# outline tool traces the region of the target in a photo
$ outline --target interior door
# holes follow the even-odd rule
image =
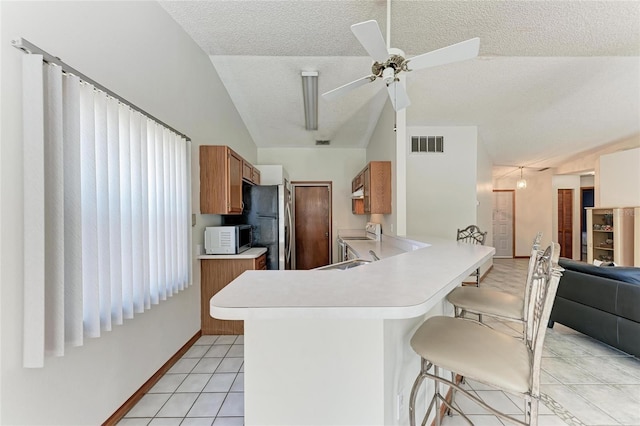
[[[331,183],[321,183],[306,182],[304,183],[293,183],[294,192],[295,244],[295,268],[304,270],[326,265],[330,263],[331,255]]]
[[[572,259],[573,227],[573,189],[558,189],[558,242],[561,248],[561,256]]]
[[[493,193],[493,242],[496,250],[495,257],[507,257],[509,258],[514,256],[514,226],[515,222],[514,217],[514,196],[515,194],[513,190],[495,190]]]

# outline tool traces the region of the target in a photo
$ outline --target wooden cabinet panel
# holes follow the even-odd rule
[[[245,160],[243,160],[242,173],[242,178],[247,181],[252,182],[253,178],[253,167],[250,163]]]
[[[256,185],[260,185],[261,180],[261,176],[260,172],[257,168],[253,167],[252,170],[252,182]]]
[[[242,214],[242,176],[244,159],[227,146],[210,146],[202,145],[199,150],[200,178],[200,212],[204,214]]]
[[[229,175],[228,186],[229,190],[228,195],[228,202],[227,213],[232,214],[241,214],[243,209],[242,200],[242,175],[243,159],[236,153],[230,149],[228,149],[228,159]]]
[[[352,180],[352,191],[362,189],[364,196],[362,199],[356,199],[352,200],[352,212],[355,214],[387,214],[391,213],[391,163],[388,161],[372,161]]]
[[[254,268],[252,269],[259,270],[266,270],[267,268],[266,253],[254,260]]]
[[[247,270],[259,270],[266,269],[266,254],[264,254],[255,259],[205,259],[201,260],[201,328],[203,334],[244,334],[243,321],[239,320],[223,320],[215,319],[210,316],[210,299],[227,285],[241,274]]]

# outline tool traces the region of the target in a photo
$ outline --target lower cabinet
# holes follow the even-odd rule
[[[206,335],[244,334],[243,321],[239,320],[221,320],[215,319],[210,316],[210,299],[217,293],[246,270],[257,270],[266,269],[266,254],[264,254],[254,259],[201,259],[201,325],[202,333]]]

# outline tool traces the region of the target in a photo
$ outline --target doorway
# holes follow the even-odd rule
[[[558,240],[561,250],[562,256],[571,259],[573,258],[572,250],[573,236],[573,201],[574,189],[558,189]]]
[[[514,257],[515,253],[515,190],[493,190],[493,242],[496,250],[495,257],[508,258]]]
[[[594,187],[581,187],[580,192],[581,190],[581,261],[587,262],[587,241],[586,218],[586,207],[594,207]]]
[[[294,196],[293,203],[295,223],[294,228],[294,269],[303,270],[311,269],[331,263],[332,234],[331,236],[332,210],[331,200],[332,196],[332,182],[292,182]]]

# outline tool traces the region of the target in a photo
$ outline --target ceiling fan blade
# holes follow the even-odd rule
[[[325,100],[329,101],[337,98],[358,87],[362,86],[375,80],[376,77],[373,75],[369,75],[371,76],[366,76],[346,84],[335,89],[329,91],[322,94],[322,96]]]
[[[479,51],[479,38],[476,37],[465,41],[410,58],[407,65],[410,70],[416,70],[424,68],[437,66],[454,62],[473,58],[477,56]]]
[[[393,107],[396,112],[407,107],[411,104],[404,86],[397,81],[395,81],[387,86],[388,93]]]
[[[388,59],[389,55],[384,39],[378,25],[377,21],[373,20],[363,22],[351,25],[351,30],[370,56],[377,62],[382,63]]]

